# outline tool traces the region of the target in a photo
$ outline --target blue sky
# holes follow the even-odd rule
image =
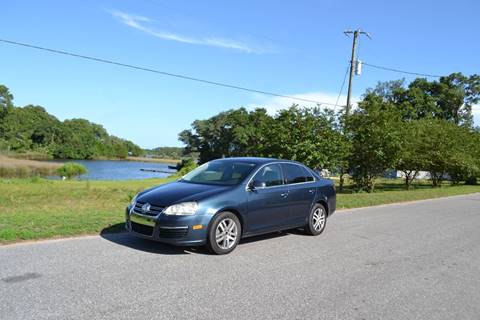
[[[64,50],[206,79],[327,102],[335,103],[348,64],[351,42],[342,32],[346,29],[360,27],[372,33],[372,40],[360,38],[358,58],[369,63],[431,74],[447,74],[458,71],[468,74],[480,72],[478,33],[480,29],[477,22],[480,2],[476,1],[288,1],[168,1],[162,0],[56,1],[17,1],[2,0],[0,26],[0,38]],[[228,89],[41,52],[0,43],[0,83],[7,85],[14,94],[16,105],[39,104],[60,119],[81,117],[103,125],[110,133],[133,141],[144,147],[182,145],[177,139],[178,132],[188,128],[195,119],[202,119],[231,108],[265,106],[272,112],[295,101]],[[411,77],[364,66],[362,75],[354,80],[353,95],[357,97],[380,81]],[[480,109],[475,112],[476,125],[480,124]],[[346,89],[339,102],[344,102]]]

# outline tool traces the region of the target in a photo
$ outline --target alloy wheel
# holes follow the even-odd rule
[[[326,213],[324,209],[322,208],[318,208],[314,211],[313,216],[313,228],[317,231],[321,231],[324,227],[326,219]]]
[[[237,225],[234,220],[228,218],[224,218],[226,219],[221,220],[216,229],[215,237],[217,245],[222,249],[229,249],[235,245],[238,235],[238,229]]]

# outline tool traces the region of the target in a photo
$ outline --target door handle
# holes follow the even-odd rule
[[[283,192],[285,193],[281,193],[280,196],[285,198],[286,197],[288,196],[288,192]]]
[[[309,189],[308,192],[310,193],[314,193],[315,191],[315,189]]]

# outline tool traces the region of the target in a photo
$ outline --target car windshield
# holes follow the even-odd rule
[[[236,185],[243,181],[250,173],[256,165],[255,163],[227,161],[213,161],[204,164],[184,176],[180,181],[202,184],[229,185]]]

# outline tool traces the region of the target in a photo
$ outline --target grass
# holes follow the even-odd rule
[[[433,188],[429,180],[415,180],[410,190],[405,190],[404,179],[378,179],[375,188],[375,192],[371,193],[361,192],[355,192],[351,181],[347,180],[346,187],[343,192],[337,194],[337,209],[347,209],[393,203],[437,198],[465,194],[480,192],[480,185],[468,186],[470,185],[452,185],[448,182],[444,182],[441,187]],[[338,179],[334,178],[334,179],[338,187]]]
[[[121,230],[124,219],[124,209],[134,195],[142,189],[170,181],[176,177],[171,178],[124,181],[69,181],[47,180],[38,178],[24,179],[0,179],[0,243],[8,243],[20,241],[90,234],[97,234],[103,231],[117,232]],[[338,194],[337,205],[339,209],[359,207],[456,195],[480,192],[480,186],[451,186],[447,185],[434,189],[423,182],[414,185],[414,190],[408,191],[403,190],[401,181],[386,180],[377,184],[377,192],[371,193],[354,193],[349,187],[343,194]]]
[[[0,150],[0,155],[3,155],[10,158],[29,160],[53,160],[53,156],[43,152],[39,151],[35,151],[17,152],[2,150],[1,152]]]
[[[170,164],[174,165],[180,162],[182,161],[178,159],[159,158],[157,158],[151,157],[152,158],[142,157],[136,157],[130,156],[125,159],[125,160],[134,161],[146,162],[161,163]]]
[[[56,175],[56,171],[62,164],[51,162],[47,162],[32,160],[22,159],[18,159],[7,157],[3,155],[0,155],[0,177],[7,178],[21,178],[37,176],[47,176]]]
[[[468,186],[460,185],[458,186],[444,186],[440,188],[421,188],[408,191],[404,190],[386,191],[370,193],[361,193],[339,194],[337,196],[337,209],[344,209],[370,206],[393,203],[428,199],[480,192],[480,186]]]
[[[166,182],[169,179],[155,179],[124,181],[81,181],[73,180],[69,181],[49,180],[35,178],[31,179],[20,179],[0,180],[0,243],[5,243],[21,240],[51,238],[77,235],[99,233],[103,229],[121,222],[124,218],[124,209],[134,195],[139,191],[151,186]]]

